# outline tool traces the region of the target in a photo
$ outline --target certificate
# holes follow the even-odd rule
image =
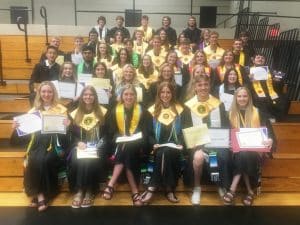
[[[230,94],[226,93],[222,93],[221,95],[220,93],[220,99],[224,104],[226,112],[227,111],[229,111],[233,101],[233,98],[234,96]]]
[[[42,128],[41,132],[42,134],[57,133],[66,134],[66,126],[64,125],[64,121],[66,118],[66,116],[64,115],[45,114],[44,114],[42,116]]]
[[[193,148],[197,146],[203,145],[211,142],[211,141],[206,123],[201,125],[188,128],[182,130],[187,148]]]
[[[210,129],[208,130],[211,141],[211,142],[205,145],[206,148],[229,148],[229,140],[230,134],[229,129]]]
[[[250,74],[253,74],[253,79],[258,81],[261,80],[267,80],[268,74],[268,72],[269,70],[267,66],[262,66],[260,67],[254,67],[250,68]]]
[[[138,140],[142,138],[142,132],[139,132],[130,136],[123,136],[119,137],[116,139],[116,143],[121,143],[130,142]]]
[[[265,128],[246,128],[244,129],[239,129],[241,130],[236,129],[232,129],[231,132],[231,144],[232,150],[233,152],[246,151],[266,152],[270,152],[270,149],[266,147],[263,143],[268,138],[267,133],[267,129]]]
[[[176,73],[175,72],[174,77],[176,84],[179,84],[177,85],[182,86],[182,80],[183,78],[181,73]]]
[[[76,149],[77,153],[77,159],[92,158],[99,158],[98,153],[98,152],[95,146],[87,146],[87,148],[83,149],[76,148],[78,149]]]
[[[109,79],[97,78],[91,78],[91,80],[87,83],[90,85],[91,85],[97,89],[97,88],[110,89],[111,87],[110,81]]]
[[[109,90],[108,89],[98,88],[96,90],[98,98],[98,102],[101,104],[109,104],[109,92],[108,94]]]
[[[174,148],[175,149],[182,150],[182,147],[180,147],[177,145],[173,143],[166,143],[164,144],[159,144],[158,148],[165,147]]]
[[[58,82],[59,90],[59,94],[61,98],[65,98],[72,99],[75,97],[76,91],[76,85],[75,83],[65,82]]]
[[[84,84],[78,82],[76,85],[76,97],[78,97],[82,94],[81,93],[84,88]]]
[[[89,83],[90,82],[92,78],[92,74],[88,74],[80,73],[82,74],[78,74],[78,82],[81,83]]]
[[[143,92],[141,87],[135,87],[137,94],[137,102],[143,102]]]
[[[25,135],[33,133],[37,131],[40,131],[42,127],[42,123],[40,114],[37,110],[36,112],[32,113],[25,114],[20,116],[15,117],[12,119],[18,123],[19,123],[19,127],[16,128],[16,129],[18,136],[25,136]]]

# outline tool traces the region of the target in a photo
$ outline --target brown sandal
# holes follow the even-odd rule
[[[34,208],[38,206],[38,201],[37,197],[33,197],[29,205],[29,207],[34,207]]]
[[[226,192],[226,193],[223,197],[224,206],[225,205],[234,205],[235,192],[234,194],[234,192],[230,190],[231,191]]]
[[[86,193],[86,194],[82,201],[81,207],[83,208],[87,208],[93,206],[94,202],[94,195],[90,193]]]
[[[254,199],[254,194],[253,193],[249,193],[243,198],[242,202],[244,206],[252,206]]]
[[[136,193],[132,195],[132,199],[134,207],[135,206],[140,206],[144,205],[142,201],[141,202],[141,197],[139,193]]]
[[[141,195],[141,201],[145,204],[151,203],[150,202],[153,197],[154,191],[156,191],[149,188]]]
[[[39,213],[40,212],[44,211],[48,208],[47,201],[45,199],[40,201],[39,201],[37,205]]]
[[[74,195],[74,197],[72,201],[71,207],[74,208],[80,208],[82,203],[82,194],[80,193],[78,193]]]
[[[111,200],[113,196],[114,190],[114,188],[110,186],[107,185],[104,190],[103,193],[102,197],[106,200]]]

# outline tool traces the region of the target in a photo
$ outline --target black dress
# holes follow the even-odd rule
[[[166,147],[161,147],[155,150],[154,155],[154,164],[153,173],[149,185],[151,187],[161,187],[168,191],[174,191],[176,188],[178,180],[181,170],[181,161],[185,147],[184,141],[182,133],[182,129],[189,127],[191,123],[189,115],[189,110],[185,108],[179,107],[184,110],[178,114],[171,123],[167,125],[161,122],[153,116],[151,121],[152,121],[151,131],[149,131],[149,141],[152,148],[154,144],[158,144],[173,143],[178,145],[182,145],[184,148],[183,150],[179,150],[174,148]],[[151,109],[153,106],[148,110],[151,111]]]
[[[106,163],[107,155],[107,144],[106,146],[107,140],[105,130],[105,123],[100,124],[100,122],[98,122],[91,128],[84,127],[74,124],[71,126],[72,142],[72,150],[68,157],[68,171],[69,187],[71,191],[76,193],[80,190],[87,191],[85,190],[92,191],[95,195],[99,189],[99,182],[105,182],[107,177]],[[95,145],[98,151],[98,158],[77,158],[77,148],[78,142],[83,142],[87,144]],[[74,119],[76,113],[72,113],[71,115]],[[103,111],[101,112],[105,112],[103,108],[101,107]]]
[[[123,164],[125,168],[131,170],[134,176],[136,183],[139,183],[140,179],[140,166],[142,157],[148,154],[147,127],[147,115],[141,105],[137,104],[132,108],[128,110],[122,104],[118,104],[112,111],[109,117],[108,131],[109,135],[110,146],[109,149],[113,152],[109,153],[112,154],[114,159],[114,164]],[[142,139],[137,140],[130,142],[116,144],[117,137],[124,136],[129,136],[137,133],[142,131]],[[121,115],[117,113],[121,107],[124,109],[124,114],[123,118],[118,119]],[[123,122],[124,130],[121,129],[118,123],[121,119]],[[136,107],[138,112],[136,115],[134,108]],[[135,121],[137,122],[135,125]]]
[[[58,181],[58,173],[60,168],[64,162],[64,151],[68,146],[67,136],[62,134],[43,134],[39,131],[31,135],[31,139],[27,148],[27,155],[26,162],[27,160],[27,165],[24,172],[24,185],[25,191],[28,196],[35,196],[40,193],[44,194],[46,199],[53,198],[57,194],[59,190]],[[54,107],[47,111],[48,112],[62,113],[67,110],[62,106],[57,106],[59,107]]]
[[[257,153],[259,152],[245,151],[240,151],[242,152],[234,153],[233,156],[233,175],[242,174],[246,174],[249,176],[251,187],[258,187],[259,183],[259,178],[261,174],[261,167],[263,158]],[[273,139],[273,143],[272,150],[274,150],[276,145],[276,141],[273,134],[272,126],[269,121],[264,114],[260,113],[259,117],[261,126],[263,127],[267,127],[268,131],[268,136]],[[240,110],[241,114],[244,118],[245,112],[246,111],[242,110],[241,111]],[[242,123],[240,120],[240,124],[242,125]],[[243,126],[240,127],[243,128]]]

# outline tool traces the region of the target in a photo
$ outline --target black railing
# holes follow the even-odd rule
[[[45,7],[43,6],[41,6],[40,10],[40,14],[43,19],[44,19],[45,31],[45,36],[46,40],[45,41],[45,45],[47,46],[49,45],[48,36],[48,22],[47,11]]]
[[[3,79],[3,74],[2,59],[2,52],[1,39],[0,41],[0,86],[5,86],[6,84],[6,83]]]
[[[29,57],[28,40],[27,25],[27,24],[22,17],[18,17],[17,20],[17,25],[19,29],[20,30],[24,32],[25,44],[26,57],[25,61],[27,62],[31,62],[31,59]],[[21,25],[25,26],[22,29]]]

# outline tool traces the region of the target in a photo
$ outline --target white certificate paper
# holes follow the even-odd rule
[[[249,128],[245,129],[241,129],[239,133],[238,131],[236,134],[238,143],[241,149],[242,148],[263,148],[266,146],[262,143],[267,140],[266,129],[266,128]]]
[[[109,104],[109,96],[108,92],[109,90],[101,88],[97,88],[96,90],[98,98],[98,102],[101,104]]]
[[[78,74],[78,82],[81,83],[89,83],[90,82],[92,78],[92,74],[88,74],[80,73],[82,74]]]
[[[182,86],[182,80],[183,78],[181,73],[176,73],[175,72],[174,77],[176,84],[179,84],[177,85]]]
[[[59,81],[58,84],[59,97],[62,98],[73,99],[75,97],[76,91],[76,83],[64,82]]]
[[[16,128],[18,136],[24,136],[41,130],[42,126],[42,122],[40,113],[37,111],[33,113],[30,113],[19,116],[15,117],[14,116],[13,120],[19,123],[19,127]]]
[[[119,137],[116,139],[116,143],[119,143],[130,142],[138,140],[142,138],[142,132],[139,132],[130,136],[123,136]]]
[[[137,94],[137,102],[143,102],[143,92],[141,87],[135,87]]]
[[[173,143],[166,143],[164,144],[159,144],[159,147],[157,148],[165,147],[174,148],[175,149],[182,150],[182,148],[177,145]]]
[[[253,79],[258,81],[261,80],[267,80],[268,75],[268,71],[269,71],[267,66],[262,66],[260,67],[254,67],[250,68],[250,74],[253,74]]]
[[[211,142],[205,145],[206,148],[229,148],[230,130],[228,129],[210,129],[208,130],[211,141]]]
[[[44,134],[57,133],[66,134],[66,127],[63,122],[66,118],[66,116],[62,115],[47,114],[43,114],[42,117],[42,128],[41,133]]]
[[[88,147],[85,149],[80,149],[78,148],[76,149],[77,153],[77,159],[92,158],[99,158],[97,149],[95,148],[97,147]]]

